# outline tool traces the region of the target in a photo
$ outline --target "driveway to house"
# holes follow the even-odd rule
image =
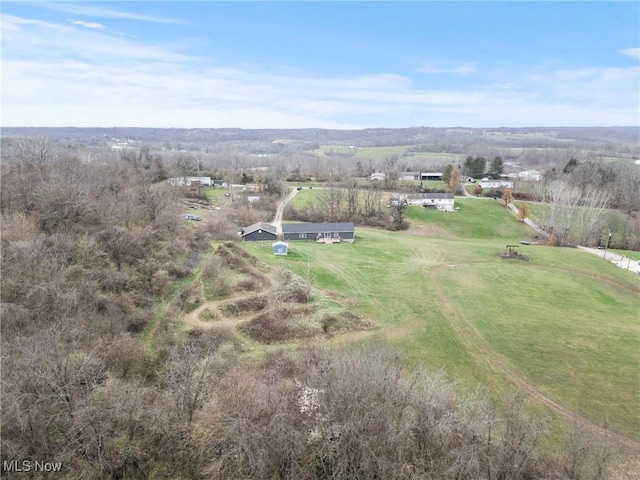
[[[628,257],[619,255],[615,253],[608,251],[604,252],[604,250],[579,246],[577,248],[581,250],[592,254],[597,255],[602,258],[609,261],[617,266],[626,270],[640,274],[640,260],[633,260]]]
[[[640,261],[636,260],[607,251],[605,256],[603,250],[581,246],[577,246],[579,250],[595,255],[597,255],[604,259],[609,261],[613,264],[628,271],[635,273],[640,274]],[[524,218],[524,223],[528,225],[531,229],[544,236],[548,236],[545,231],[528,218]],[[519,209],[510,202],[509,209],[517,216],[519,216]],[[463,188],[465,198],[478,198],[471,195]]]
[[[279,238],[282,234],[282,220],[284,208],[288,202],[294,198],[299,191],[295,188],[291,193],[286,196],[278,206],[276,212],[276,216],[272,223],[276,228],[276,234]]]

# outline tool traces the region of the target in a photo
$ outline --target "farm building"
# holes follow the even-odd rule
[[[283,237],[283,241],[310,240],[322,243],[337,243],[343,241],[353,243],[355,239],[355,228],[353,222],[345,222],[341,223],[314,223],[282,224]]]
[[[277,237],[276,232],[276,228],[274,225],[263,222],[259,222],[244,228],[240,232],[241,236],[244,241],[275,241]]]
[[[520,180],[527,181],[539,181],[542,179],[542,175],[539,171],[535,170],[528,170],[520,172],[519,171],[518,177]]]
[[[451,193],[422,193],[424,194],[408,195],[402,195],[394,197],[390,202],[391,205],[396,205],[399,203],[405,204],[409,206],[415,206],[432,207],[439,210],[450,211],[454,210],[455,196]]]
[[[401,172],[399,175],[399,179],[405,181],[407,181],[420,180],[421,176],[421,172]]]
[[[288,253],[288,243],[279,241],[278,242],[274,242],[272,245],[274,255],[287,255]]]
[[[499,179],[495,180],[484,178],[477,184],[482,188],[493,189],[509,188],[514,189],[514,181]]]
[[[442,181],[443,173],[441,172],[424,172],[420,174],[420,178],[421,180],[430,181]]]
[[[386,177],[386,174],[381,172],[376,172],[371,174],[370,179],[372,181],[384,181]]]
[[[168,184],[174,186],[203,186],[210,187],[213,185],[210,177],[175,177],[173,178],[169,178],[167,181]]]
[[[439,210],[450,211],[454,210],[455,197],[453,193],[424,193],[424,194],[408,196],[407,200],[408,205],[417,205],[425,207],[432,207]]]

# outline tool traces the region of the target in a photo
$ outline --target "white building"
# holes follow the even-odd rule
[[[401,172],[399,175],[400,180],[407,181],[420,180],[420,172]]]
[[[535,170],[526,170],[528,171],[523,171],[518,173],[518,178],[523,181],[539,181],[542,179],[542,175],[539,171]]]
[[[486,178],[483,178],[478,184],[481,188],[486,189],[484,188],[493,189],[507,188],[514,189],[514,182],[509,180],[500,179],[494,180]]]
[[[167,184],[174,186],[195,186],[199,185],[202,186],[211,187],[213,183],[212,182],[211,177],[175,177],[167,180]]]
[[[386,177],[386,175],[385,173],[377,172],[371,174],[370,179],[372,181],[384,181]]]
[[[420,206],[433,208],[444,211],[453,211],[455,206],[455,197],[453,193],[422,193],[424,194],[412,195],[401,195],[392,199],[390,204],[395,205],[399,203],[405,203],[410,206]]]

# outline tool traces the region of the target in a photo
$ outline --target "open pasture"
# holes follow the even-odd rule
[[[363,341],[371,337],[382,338],[402,348],[409,363],[443,371],[464,384],[486,388],[494,398],[500,399],[514,392],[513,378],[517,377],[532,390],[595,422],[636,439],[640,438],[640,420],[636,414],[640,398],[639,354],[640,334],[638,308],[640,299],[638,278],[578,250],[540,246],[523,246],[520,250],[531,255],[531,262],[497,259],[495,253],[527,236],[525,228],[496,201],[465,199],[459,201],[460,211],[449,214],[416,207],[407,210],[413,226],[408,232],[391,232],[359,228],[355,244],[323,245],[303,242],[290,244],[292,257],[275,258],[266,250],[247,244],[248,249],[269,263],[311,277],[316,287],[337,301],[351,301],[358,314],[375,320],[382,327],[377,331],[336,337],[335,342]]]
[[[411,151],[413,145],[397,146],[363,147],[356,147],[352,148],[344,145],[324,145],[314,152],[324,155],[329,155],[333,152],[344,154],[352,154],[355,159],[360,160],[365,160],[382,161],[391,156],[395,156],[402,161],[412,164],[416,164],[420,163],[438,165],[449,163],[459,162],[464,159],[464,155],[448,153],[434,152],[419,152]]]

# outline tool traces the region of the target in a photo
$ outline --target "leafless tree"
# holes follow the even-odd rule
[[[381,186],[376,182],[372,183],[371,187],[367,189],[363,189],[361,193],[363,201],[362,202],[362,210],[361,214],[367,217],[376,216],[380,210],[381,197],[382,191]]]
[[[335,220],[340,215],[344,200],[344,190],[337,185],[332,183],[327,186],[327,188],[323,189],[319,195],[319,200],[323,209],[331,220]]]
[[[541,185],[540,196],[545,204],[545,207],[542,222],[546,231],[554,238],[556,244],[561,245],[567,241],[574,221],[576,217],[576,209],[580,202],[580,193],[578,189],[561,180],[555,180],[549,183]]]
[[[348,179],[346,183],[346,191],[347,213],[348,218],[353,218],[359,210],[360,206],[360,187],[357,178],[353,177]]]
[[[580,234],[580,243],[585,245],[589,243],[593,235],[597,230],[607,211],[611,196],[608,191],[596,187],[592,187],[586,191],[582,198],[581,206],[578,209],[578,223]]]

